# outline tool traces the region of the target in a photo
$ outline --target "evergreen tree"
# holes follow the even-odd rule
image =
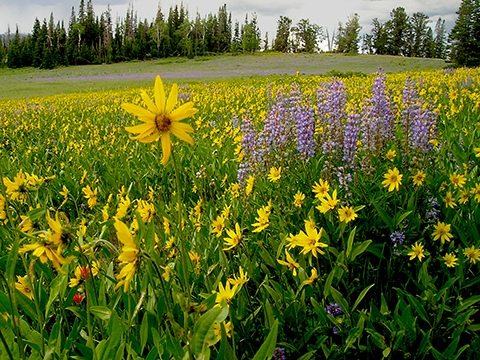
[[[374,18],[372,22],[372,46],[374,50],[374,53],[380,55],[387,54],[389,41],[388,36],[388,30],[386,25],[381,23],[378,18]]]
[[[359,49],[359,44],[360,38],[359,36],[361,28],[359,21],[359,15],[355,13],[355,14],[350,15],[344,28],[340,22],[339,29],[338,29],[336,42],[337,44],[337,51],[344,53],[358,53]]]
[[[427,52],[430,47],[429,41],[428,30],[429,29],[431,30],[428,25],[430,21],[428,16],[426,14],[419,12],[415,12],[410,19],[411,38],[409,42],[410,46],[409,56],[416,57],[426,57]]]
[[[387,54],[392,55],[401,55],[408,56],[408,45],[407,41],[409,33],[409,18],[403,7],[398,7],[392,10],[390,14],[391,18],[387,23],[388,32],[389,34],[388,38],[389,40],[387,46]]]
[[[446,53],[446,35],[445,20],[439,18],[436,23],[434,35],[434,57],[437,58],[445,59],[447,54]]]
[[[314,52],[318,49],[318,45],[319,41],[323,41],[323,30],[319,25],[315,24],[311,24],[308,19],[301,19],[292,30],[295,36],[296,40],[294,47],[298,51],[310,52]]]
[[[288,52],[290,48],[290,37],[292,24],[292,20],[289,18],[284,16],[280,16],[280,18],[277,22],[277,26],[276,35],[274,43],[274,50],[281,52]]]
[[[10,68],[18,68],[22,66],[21,61],[21,56],[20,37],[17,25],[15,34],[12,41],[8,44],[7,59],[7,66]]]
[[[456,65],[461,66],[473,67],[480,65],[480,0],[462,0],[457,14],[458,16],[449,37],[451,44],[451,51],[450,55],[451,59]]]

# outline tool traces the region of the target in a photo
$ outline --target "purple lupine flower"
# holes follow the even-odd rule
[[[345,123],[344,128],[343,160],[350,168],[354,169],[356,164],[357,147],[357,143],[360,135],[360,114],[349,114]]]
[[[313,107],[307,106],[302,107],[297,107],[296,116],[295,115],[296,123],[296,148],[298,153],[301,160],[307,162],[315,156],[314,138],[315,132],[315,112]]]
[[[329,304],[326,309],[327,314],[331,315],[331,316],[335,317],[339,315],[343,314],[343,312],[338,303],[329,303]]]
[[[390,238],[393,243],[393,249],[394,247],[393,253],[398,256],[402,254],[401,253],[399,250],[399,246],[403,244],[405,240],[405,235],[403,232],[399,231],[394,231],[390,236]]]
[[[277,347],[274,349],[274,353],[272,359],[279,360],[285,360],[285,349],[283,348]]]
[[[253,122],[248,112],[243,115],[241,127],[240,131],[243,135],[242,142],[241,140],[242,149],[244,153],[244,157],[242,162],[239,166],[237,177],[240,188],[244,188],[247,179],[249,174],[254,171],[254,166],[257,155],[257,142],[256,144],[257,132],[254,127]]]

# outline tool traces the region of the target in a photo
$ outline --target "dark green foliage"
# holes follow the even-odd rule
[[[454,63],[459,66],[466,66],[471,67],[480,65],[480,2],[477,0],[463,0],[457,12],[458,16],[453,29],[450,34],[451,48],[451,58]]]

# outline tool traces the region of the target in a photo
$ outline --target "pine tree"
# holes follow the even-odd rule
[[[445,20],[439,18],[437,21],[435,28],[434,41],[434,57],[437,58],[445,59],[447,54],[446,53],[446,35]]]
[[[473,67],[480,65],[480,0],[462,0],[457,14],[458,16],[449,37],[451,44],[451,59],[456,65],[461,66]]]
[[[292,24],[292,20],[285,16],[280,16],[280,20],[277,20],[277,25],[276,36],[274,42],[274,50],[281,52],[288,52],[290,48],[290,39]]]

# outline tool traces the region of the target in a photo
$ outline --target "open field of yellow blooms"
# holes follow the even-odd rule
[[[480,244],[480,86],[480,70],[450,69],[436,71],[342,77],[288,76],[164,85],[160,77],[152,79],[150,88],[94,92],[0,101],[0,222],[0,359],[288,359],[473,358],[480,350],[479,294]]]

